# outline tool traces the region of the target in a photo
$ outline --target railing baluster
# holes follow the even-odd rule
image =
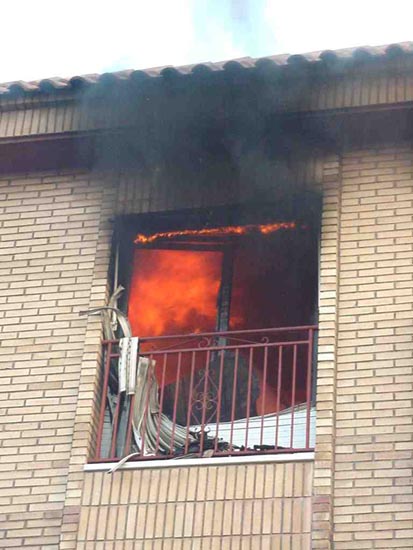
[[[201,425],[200,440],[200,449],[199,453],[201,457],[204,450],[205,427],[206,413],[207,397],[208,381],[209,373],[210,353],[209,349],[206,353],[206,364],[204,374],[204,386],[203,390],[202,413]]]
[[[214,452],[218,452],[218,447],[219,429],[221,413],[222,399],[223,374],[223,372],[225,355],[225,351],[223,350],[221,352],[217,352],[220,354],[219,381],[218,386],[218,396],[216,414],[216,431],[214,447]]]
[[[102,392],[100,411],[99,418],[95,455],[96,459],[101,459],[101,454],[102,438],[104,426],[105,412],[107,407],[108,397],[108,386],[110,370],[110,364],[112,348],[112,343],[109,342],[105,350],[104,371],[103,375]]]
[[[117,400],[116,404],[114,417],[113,422],[112,436],[111,440],[110,455],[111,458],[117,458],[116,453],[117,436],[119,425],[121,404],[123,400],[123,394],[119,390],[119,386],[118,388]]]
[[[282,372],[283,350],[282,344],[279,348],[278,365],[277,376],[277,380],[276,411],[276,422],[275,445],[276,450],[278,446],[279,430],[279,419],[281,394],[282,378]]]
[[[191,421],[192,409],[192,402],[193,386],[195,366],[195,356],[196,352],[192,350],[191,362],[190,383],[189,388],[189,392],[187,410],[187,420],[186,433],[185,450],[185,454],[189,453],[188,452],[189,444],[189,433]]]
[[[231,423],[230,432],[229,451],[233,451],[233,433],[234,429],[235,411],[236,394],[237,386],[238,365],[239,359],[239,349],[237,348],[235,352],[234,374],[233,387],[231,406]]]
[[[294,446],[293,443],[294,431],[295,401],[296,387],[295,389],[296,381],[297,359],[297,345],[293,345],[293,365],[292,380],[291,403],[291,425],[290,442],[290,446],[291,450]]]
[[[312,381],[312,372],[313,350],[313,343],[314,333],[313,329],[309,329],[308,342],[307,369],[306,399],[306,425],[305,446],[306,450],[310,448],[310,441],[311,419],[311,403],[312,395],[311,397]]]
[[[248,449],[249,430],[250,411],[251,403],[251,392],[252,378],[253,356],[254,348],[250,348],[249,357],[248,372],[247,393],[246,416],[245,442],[245,449]]]
[[[264,428],[265,419],[266,403],[266,386],[267,376],[268,354],[268,348],[266,345],[264,348],[264,355],[263,378],[263,385],[262,410],[261,419],[260,442],[260,446],[264,445],[263,444]]]
[[[170,451],[172,455],[174,452],[174,447],[176,427],[176,419],[178,402],[179,394],[180,376],[182,356],[182,352],[178,352],[178,362],[176,376],[174,399],[172,427],[172,433],[170,447]]]

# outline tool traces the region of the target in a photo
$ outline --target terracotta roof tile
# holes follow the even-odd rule
[[[125,70],[109,73],[74,76],[68,79],[57,77],[28,82],[22,81],[17,81],[0,84],[0,95],[16,92],[22,93],[47,92],[54,90],[71,89],[81,86],[95,85],[99,83],[118,82],[131,80],[138,81],[170,75],[183,75],[232,70],[239,68],[249,69],[270,66],[274,68],[287,66],[302,65],[318,65],[324,63],[333,63],[341,60],[353,61],[383,57],[391,58],[408,54],[413,54],[413,42],[403,42],[399,43],[373,47],[367,46],[334,50],[326,50],[293,55],[285,54],[275,55],[257,59],[248,57],[217,62],[207,62],[176,67],[170,66],[155,67],[142,70]]]

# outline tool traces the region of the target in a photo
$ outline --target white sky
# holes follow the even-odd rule
[[[80,74],[105,72],[130,68],[136,69],[166,65],[177,65],[206,61],[214,61],[246,56],[257,57],[280,53],[296,53],[322,49],[331,49],[362,45],[377,45],[409,40],[413,40],[412,22],[413,0],[395,0],[388,2],[377,0],[116,0],[3,0],[1,7],[2,19],[0,69],[0,81],[27,80],[57,76],[68,77]]]

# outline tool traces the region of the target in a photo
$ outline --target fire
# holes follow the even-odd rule
[[[217,302],[220,284],[222,257],[222,252],[142,249],[136,249],[135,252],[128,313],[134,335],[145,336],[154,336],[193,333],[216,330]],[[177,365],[177,355],[169,357],[164,383],[169,384],[176,381]],[[188,376],[191,368],[190,354],[185,354],[180,370],[181,376]],[[156,373],[159,383],[162,378],[162,368],[163,358],[157,364]],[[201,356],[201,364],[195,367],[200,368],[203,363]],[[179,342],[175,340],[174,344],[179,346]]]
[[[254,233],[259,233],[265,235],[270,234],[282,229],[292,229],[296,228],[296,222],[276,222],[278,223],[262,224],[252,224],[241,226],[231,226],[212,228],[206,228],[198,230],[189,229],[185,230],[165,232],[159,232],[148,236],[143,234],[137,234],[134,241],[135,244],[150,244],[158,240],[167,239],[171,239],[179,237],[201,236],[208,237],[239,236]]]
[[[169,334],[184,334],[189,332],[215,330],[217,311],[216,307],[220,283],[222,254],[218,252],[170,250],[150,250],[136,249],[135,254],[129,304],[129,316],[134,334],[142,336],[155,336]]]

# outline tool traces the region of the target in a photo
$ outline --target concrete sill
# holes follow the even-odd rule
[[[121,470],[150,469],[181,467],[206,466],[228,465],[241,464],[250,464],[284,462],[308,462],[314,460],[314,452],[304,452],[300,453],[292,453],[273,455],[257,455],[237,457],[232,456],[228,457],[204,458],[188,458],[164,460],[152,460],[127,462],[118,469]],[[116,465],[116,462],[101,463],[85,464],[84,471],[94,472],[95,471],[108,471]]]

